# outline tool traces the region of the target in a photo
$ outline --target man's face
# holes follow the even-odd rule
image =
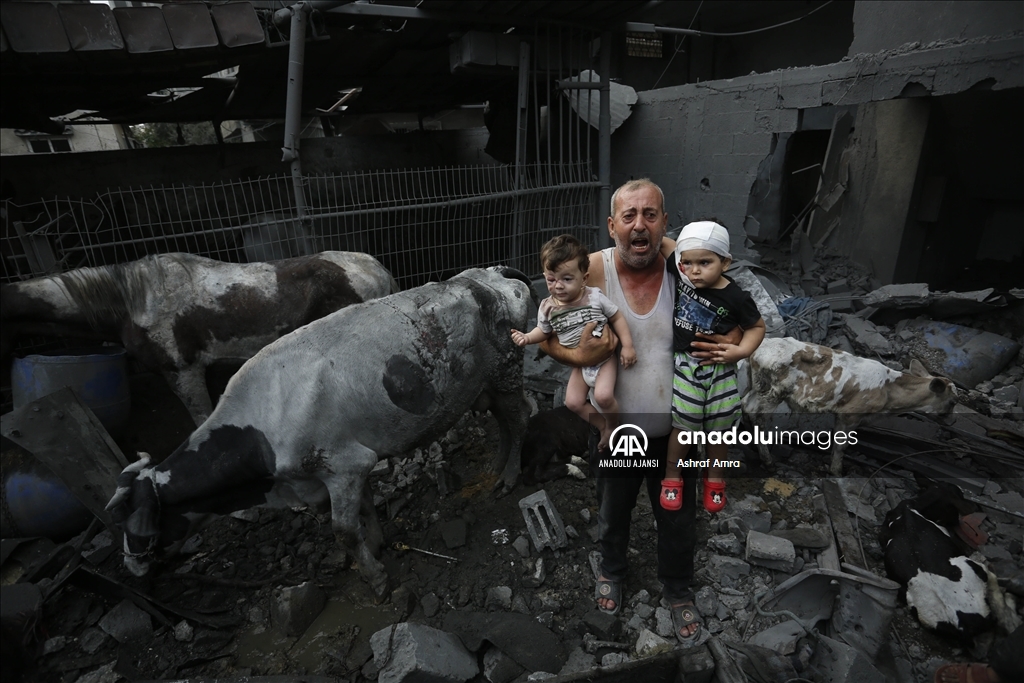
[[[615,243],[617,252],[624,263],[633,269],[644,269],[656,261],[660,251],[662,239],[667,227],[667,215],[664,211],[660,194],[652,187],[646,186],[637,190],[620,192],[616,200],[615,215],[608,218],[609,232]]]

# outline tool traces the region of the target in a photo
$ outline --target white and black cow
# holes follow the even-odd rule
[[[949,379],[931,376],[920,362],[912,360],[909,373],[898,372],[877,361],[788,337],[765,339],[749,360],[750,388],[743,398],[743,414],[763,430],[777,407],[785,402],[793,413],[835,413],[837,430],[849,431],[870,414],[920,411],[944,415],[951,412],[957,401],[955,386]],[[841,475],[845,441],[834,440],[829,471],[834,475]],[[772,462],[767,446],[758,445],[761,458],[767,464]]]
[[[132,572],[143,574],[157,551],[178,539],[160,537],[173,523],[160,517],[167,510],[212,509],[212,502],[236,495],[237,506],[252,505],[251,492],[273,489],[281,499],[295,498],[314,505],[329,499],[336,537],[356,558],[361,571],[379,596],[388,585],[383,567],[375,558],[381,535],[366,479],[379,458],[402,454],[445,433],[468,409],[492,409],[500,430],[499,485],[510,491],[519,474],[521,442],[531,410],[523,390],[522,351],[511,342],[510,329],[525,326],[531,290],[523,274],[503,268],[469,270],[443,283],[433,283],[341,310],[301,328],[264,348],[236,373],[211,416],[162,464],[135,463],[120,474],[117,492],[107,507],[124,530],[125,563]],[[360,524],[361,505],[367,526]]]
[[[901,594],[921,624],[928,628],[967,642],[997,624],[1006,634],[1020,624],[995,577],[985,566],[969,558],[970,547],[955,534],[963,512],[970,511],[959,489],[951,484],[932,482],[915,498],[903,501],[886,515],[880,535],[886,571],[889,577],[901,584]]]
[[[199,425],[213,410],[205,379],[206,367],[218,359],[245,360],[275,339],[343,307],[394,293],[398,287],[388,271],[370,255],[347,252],[325,252],[271,263],[233,264],[182,253],[158,255],[119,265],[77,269],[67,273],[3,285],[0,289],[0,314],[3,324],[3,358],[7,358],[13,339],[21,333],[88,333],[111,341],[119,340],[131,357],[162,373]]]

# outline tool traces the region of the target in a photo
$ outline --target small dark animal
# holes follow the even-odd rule
[[[931,376],[920,362],[913,360],[908,374],[892,370],[880,362],[788,337],[765,339],[749,360],[750,389],[743,399],[743,413],[764,431],[769,417],[780,404],[785,403],[795,413],[835,413],[837,431],[850,432],[868,414],[920,411],[947,415],[957,402],[955,386],[949,379]],[[835,477],[841,474],[844,443],[837,440],[833,444],[830,471]],[[767,446],[759,445],[760,458],[768,465],[772,462]]]
[[[590,429],[587,423],[565,406],[540,412],[530,418],[523,441],[522,458],[523,482],[529,486],[568,476],[583,480],[587,476],[578,468],[586,462],[581,456],[587,453]]]
[[[527,278],[517,271],[494,268],[469,270],[445,282],[426,285],[338,311],[305,326],[267,346],[245,364],[231,380],[212,415],[173,453],[155,468],[143,460],[124,469],[107,509],[124,531],[125,566],[137,576],[147,573],[150,562],[183,537],[185,512],[236,509],[267,500],[320,505],[329,501],[336,540],[350,552],[378,597],[387,589],[387,576],[376,556],[382,536],[367,484],[368,474],[380,458],[402,454],[445,433],[466,411],[491,409],[498,423],[500,438],[499,467],[504,492],[510,491],[520,474],[520,449],[530,410],[523,389],[523,352],[511,342],[510,331],[526,324],[530,291]]]
[[[124,264],[74,270],[67,273],[3,285],[0,289],[0,318],[3,324],[2,356],[6,359],[14,339],[20,333],[87,333],[110,341],[119,340],[130,356],[162,374],[199,425],[213,410],[204,372],[216,360],[244,360],[284,334],[346,306],[397,292],[397,285],[386,269],[370,255],[348,252],[325,252],[267,263],[233,264],[182,253],[159,255]]]
[[[974,511],[955,485],[939,482],[928,482],[927,487],[915,498],[903,501],[887,514],[879,538],[883,548],[885,568],[889,577],[902,585],[901,594],[921,624],[930,629],[968,642],[997,622],[1007,633],[1013,629],[1016,617],[994,575],[984,566],[966,556],[973,550],[955,534],[962,513]]]

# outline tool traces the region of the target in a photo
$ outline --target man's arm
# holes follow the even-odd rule
[[[710,365],[726,361],[717,360],[721,355],[726,345],[737,345],[743,340],[743,330],[738,326],[724,334],[717,334],[707,335],[697,332],[697,339],[691,343],[692,349],[699,349],[690,351],[690,355],[702,359],[701,365]]]
[[[619,339],[607,324],[601,337],[594,337],[592,333],[598,323],[594,321],[584,327],[580,344],[575,348],[567,348],[562,346],[555,335],[540,343],[540,348],[558,362],[567,365],[575,367],[587,367],[596,365],[608,358],[614,353]]]

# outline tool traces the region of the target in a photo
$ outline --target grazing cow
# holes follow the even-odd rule
[[[590,426],[567,407],[562,407],[540,412],[530,418],[524,435],[521,460],[522,464],[523,482],[529,486],[567,476],[583,480],[586,476],[578,467],[586,462],[579,456],[587,454],[590,435]]]
[[[493,410],[500,433],[499,467],[504,466],[499,483],[508,492],[519,476],[521,441],[531,411],[523,390],[522,351],[511,342],[510,331],[525,326],[531,290],[524,275],[507,268],[471,269],[443,283],[432,283],[360,305],[351,306],[300,328],[264,348],[234,375],[212,415],[162,464],[135,463],[122,473],[108,509],[124,530],[125,565],[136,574],[144,574],[156,552],[178,539],[160,537],[169,522],[160,518],[163,510],[185,510],[234,496],[237,506],[252,504],[245,494],[273,489],[283,499],[293,496],[312,504],[329,499],[336,538],[356,559],[360,569],[379,597],[388,586],[383,567],[375,557],[382,534],[369,496],[368,474],[380,458],[402,454],[447,432],[469,408]],[[360,524],[360,506],[367,526]]]
[[[182,253],[159,255],[124,264],[74,270],[67,273],[3,285],[0,294],[3,328],[3,355],[6,359],[12,339],[19,333],[83,333],[121,342],[130,356],[163,375],[199,425],[213,410],[205,379],[206,366],[219,359],[248,359],[270,342],[295,329],[346,306],[387,295],[398,290],[393,278],[375,258],[361,253],[325,252],[271,263],[233,264]]]
[[[795,413],[835,413],[837,431],[850,431],[869,414],[919,411],[946,415],[952,410],[957,400],[955,387],[949,379],[931,376],[917,359],[912,361],[909,374],[896,371],[879,362],[822,346],[786,337],[765,339],[749,360],[750,388],[743,400],[743,411],[763,432],[771,415],[780,404],[785,403]],[[833,475],[841,475],[844,443],[836,439],[833,443],[830,470]],[[772,462],[766,446],[758,445],[761,458],[767,465]]]
[[[887,514],[880,535],[886,571],[889,577],[901,584],[901,595],[921,624],[928,628],[969,643],[975,636],[997,624],[1007,634],[1020,624],[1011,605],[999,585],[996,576],[967,556],[973,549],[956,535],[956,529],[961,525],[961,514],[970,511],[972,504],[964,500],[961,491],[955,485],[930,481],[918,497],[903,501]]]

